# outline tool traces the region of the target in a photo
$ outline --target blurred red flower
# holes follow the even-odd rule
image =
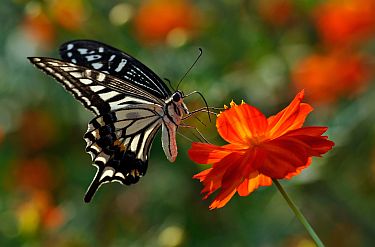
[[[165,41],[168,35],[173,31],[178,29],[186,34],[191,34],[198,25],[199,13],[197,9],[187,0],[175,0],[171,1],[165,0],[149,0],[142,5],[138,11],[135,18],[135,26],[136,32],[141,41],[146,43],[161,42]]]
[[[60,25],[64,28],[73,31],[79,30],[82,26],[85,20],[86,16],[85,7],[83,4],[82,0],[55,0],[49,2],[50,4],[49,8],[53,18]]]
[[[262,0],[258,2],[258,11],[260,15],[266,22],[271,24],[275,26],[281,26],[286,24],[291,21],[292,17],[293,17],[294,9],[293,3],[289,0]]]
[[[40,43],[41,47],[46,46],[50,46],[54,43],[56,36],[55,30],[53,25],[50,19],[42,12],[39,13],[35,15],[33,14],[29,14],[24,17],[23,24],[23,29],[26,34],[30,39],[35,41],[36,43]]]
[[[326,43],[336,46],[339,45],[349,45],[367,38],[375,33],[375,0],[330,0],[319,5],[315,11],[315,20],[318,31]]]
[[[247,196],[260,186],[270,186],[273,179],[290,178],[300,173],[300,171],[310,165],[312,156],[319,156],[330,150],[334,143],[321,135],[328,129],[324,127],[302,127],[306,117],[312,111],[312,107],[305,103],[301,103],[305,92],[301,91],[287,107],[276,115],[267,118],[256,108],[244,103],[237,105],[231,101],[231,108],[219,114],[216,123],[217,129],[221,137],[231,144],[220,146],[203,143],[193,143],[188,155],[194,162],[202,164],[213,164],[212,167],[193,176],[205,185],[201,193],[205,193],[204,200],[216,190],[221,189],[211,204],[210,209],[223,207],[232,197],[236,192],[241,196]]]
[[[296,68],[292,71],[292,80],[298,89],[305,88],[308,92],[308,97],[312,100],[325,103],[334,101],[340,97],[350,96],[360,91],[367,83],[370,78],[371,74],[369,63],[367,58],[357,53],[339,52],[332,52],[324,55],[314,54],[309,56],[299,63]]]

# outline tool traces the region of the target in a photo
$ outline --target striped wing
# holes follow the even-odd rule
[[[140,104],[151,104],[164,105],[163,101],[152,94],[128,82],[104,73],[64,61],[50,58],[38,57],[31,57],[29,59],[35,66],[56,79],[78,100],[88,109],[95,113],[96,115],[100,115],[129,106]]]
[[[144,90],[128,82],[99,71],[94,70],[71,63],[51,58],[34,57],[29,59],[35,66],[56,79],[78,100],[88,109],[98,115],[88,124],[88,129],[84,137],[87,143],[86,151],[90,154],[94,164],[98,170],[85,196],[85,201],[89,202],[101,184],[114,181],[118,181],[127,185],[136,183],[146,172],[150,148],[153,140],[162,123],[164,101]]]
[[[150,148],[154,138],[162,123],[162,119],[163,109],[156,105],[141,104],[136,107],[131,107],[117,111],[113,111],[95,118],[89,123],[87,132],[84,137],[87,143],[86,150],[91,156],[94,163],[98,170],[85,196],[85,202],[89,202],[101,184],[116,181],[126,185],[135,184],[146,172]]]
[[[86,40],[78,40],[74,41],[70,41],[60,46],[60,51],[61,58],[65,61],[106,73],[128,82],[148,92],[156,97],[164,100],[171,96],[171,92],[170,91],[163,81],[153,72],[146,66],[131,56],[117,49],[102,43],[96,41]]]

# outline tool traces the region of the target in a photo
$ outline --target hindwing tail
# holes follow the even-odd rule
[[[156,114],[153,108],[149,106],[140,109],[130,108],[112,112],[95,118],[89,123],[87,132],[84,137],[87,144],[86,151],[90,154],[94,164],[98,170],[85,196],[85,201],[89,202],[101,184],[109,182],[116,181],[126,185],[134,184],[146,173],[148,162],[150,148],[153,140],[162,123],[160,116]]]

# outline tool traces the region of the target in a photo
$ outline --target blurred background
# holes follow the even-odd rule
[[[90,204],[83,203],[83,196],[96,171],[84,149],[85,143],[82,137],[92,115],[56,82],[33,67],[27,60],[26,56],[46,56],[58,58],[59,44],[72,39],[93,39],[107,43],[131,54],[147,65],[162,78],[169,78],[175,86],[197,56],[199,47],[203,48],[203,56],[182,83],[181,88],[185,93],[198,90],[204,95],[210,106],[222,107],[233,99],[238,103],[243,99],[269,115],[275,114],[287,105],[299,90],[305,89],[306,99],[315,109],[306,124],[329,126],[328,136],[336,143],[334,150],[317,160],[297,178],[282,182],[327,246],[373,246],[375,242],[375,90],[374,86],[375,22],[375,0],[218,0],[214,1],[164,0],[127,1],[113,0],[2,0],[0,6],[0,246],[56,246],[60,247],[111,246],[292,246],[306,247],[315,246],[274,186],[260,189],[248,197],[235,196],[225,208],[208,211],[209,201],[202,201],[200,196],[201,184],[190,177],[204,168],[191,162],[186,155],[191,142],[182,136],[178,136],[179,156],[174,164],[169,163],[163,154],[159,134],[153,145],[147,175],[135,185],[128,187],[115,183],[103,185]],[[214,122],[210,123],[206,114],[198,116],[205,125],[196,120],[192,124],[196,125],[213,144],[225,143],[216,134]],[[199,96],[192,96],[185,100],[190,110],[205,106]],[[180,130],[183,135],[198,142],[190,130]]]

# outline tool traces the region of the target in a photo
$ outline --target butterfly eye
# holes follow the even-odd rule
[[[179,102],[181,98],[181,94],[179,92],[175,92],[177,93],[174,93],[172,98],[174,102]]]

